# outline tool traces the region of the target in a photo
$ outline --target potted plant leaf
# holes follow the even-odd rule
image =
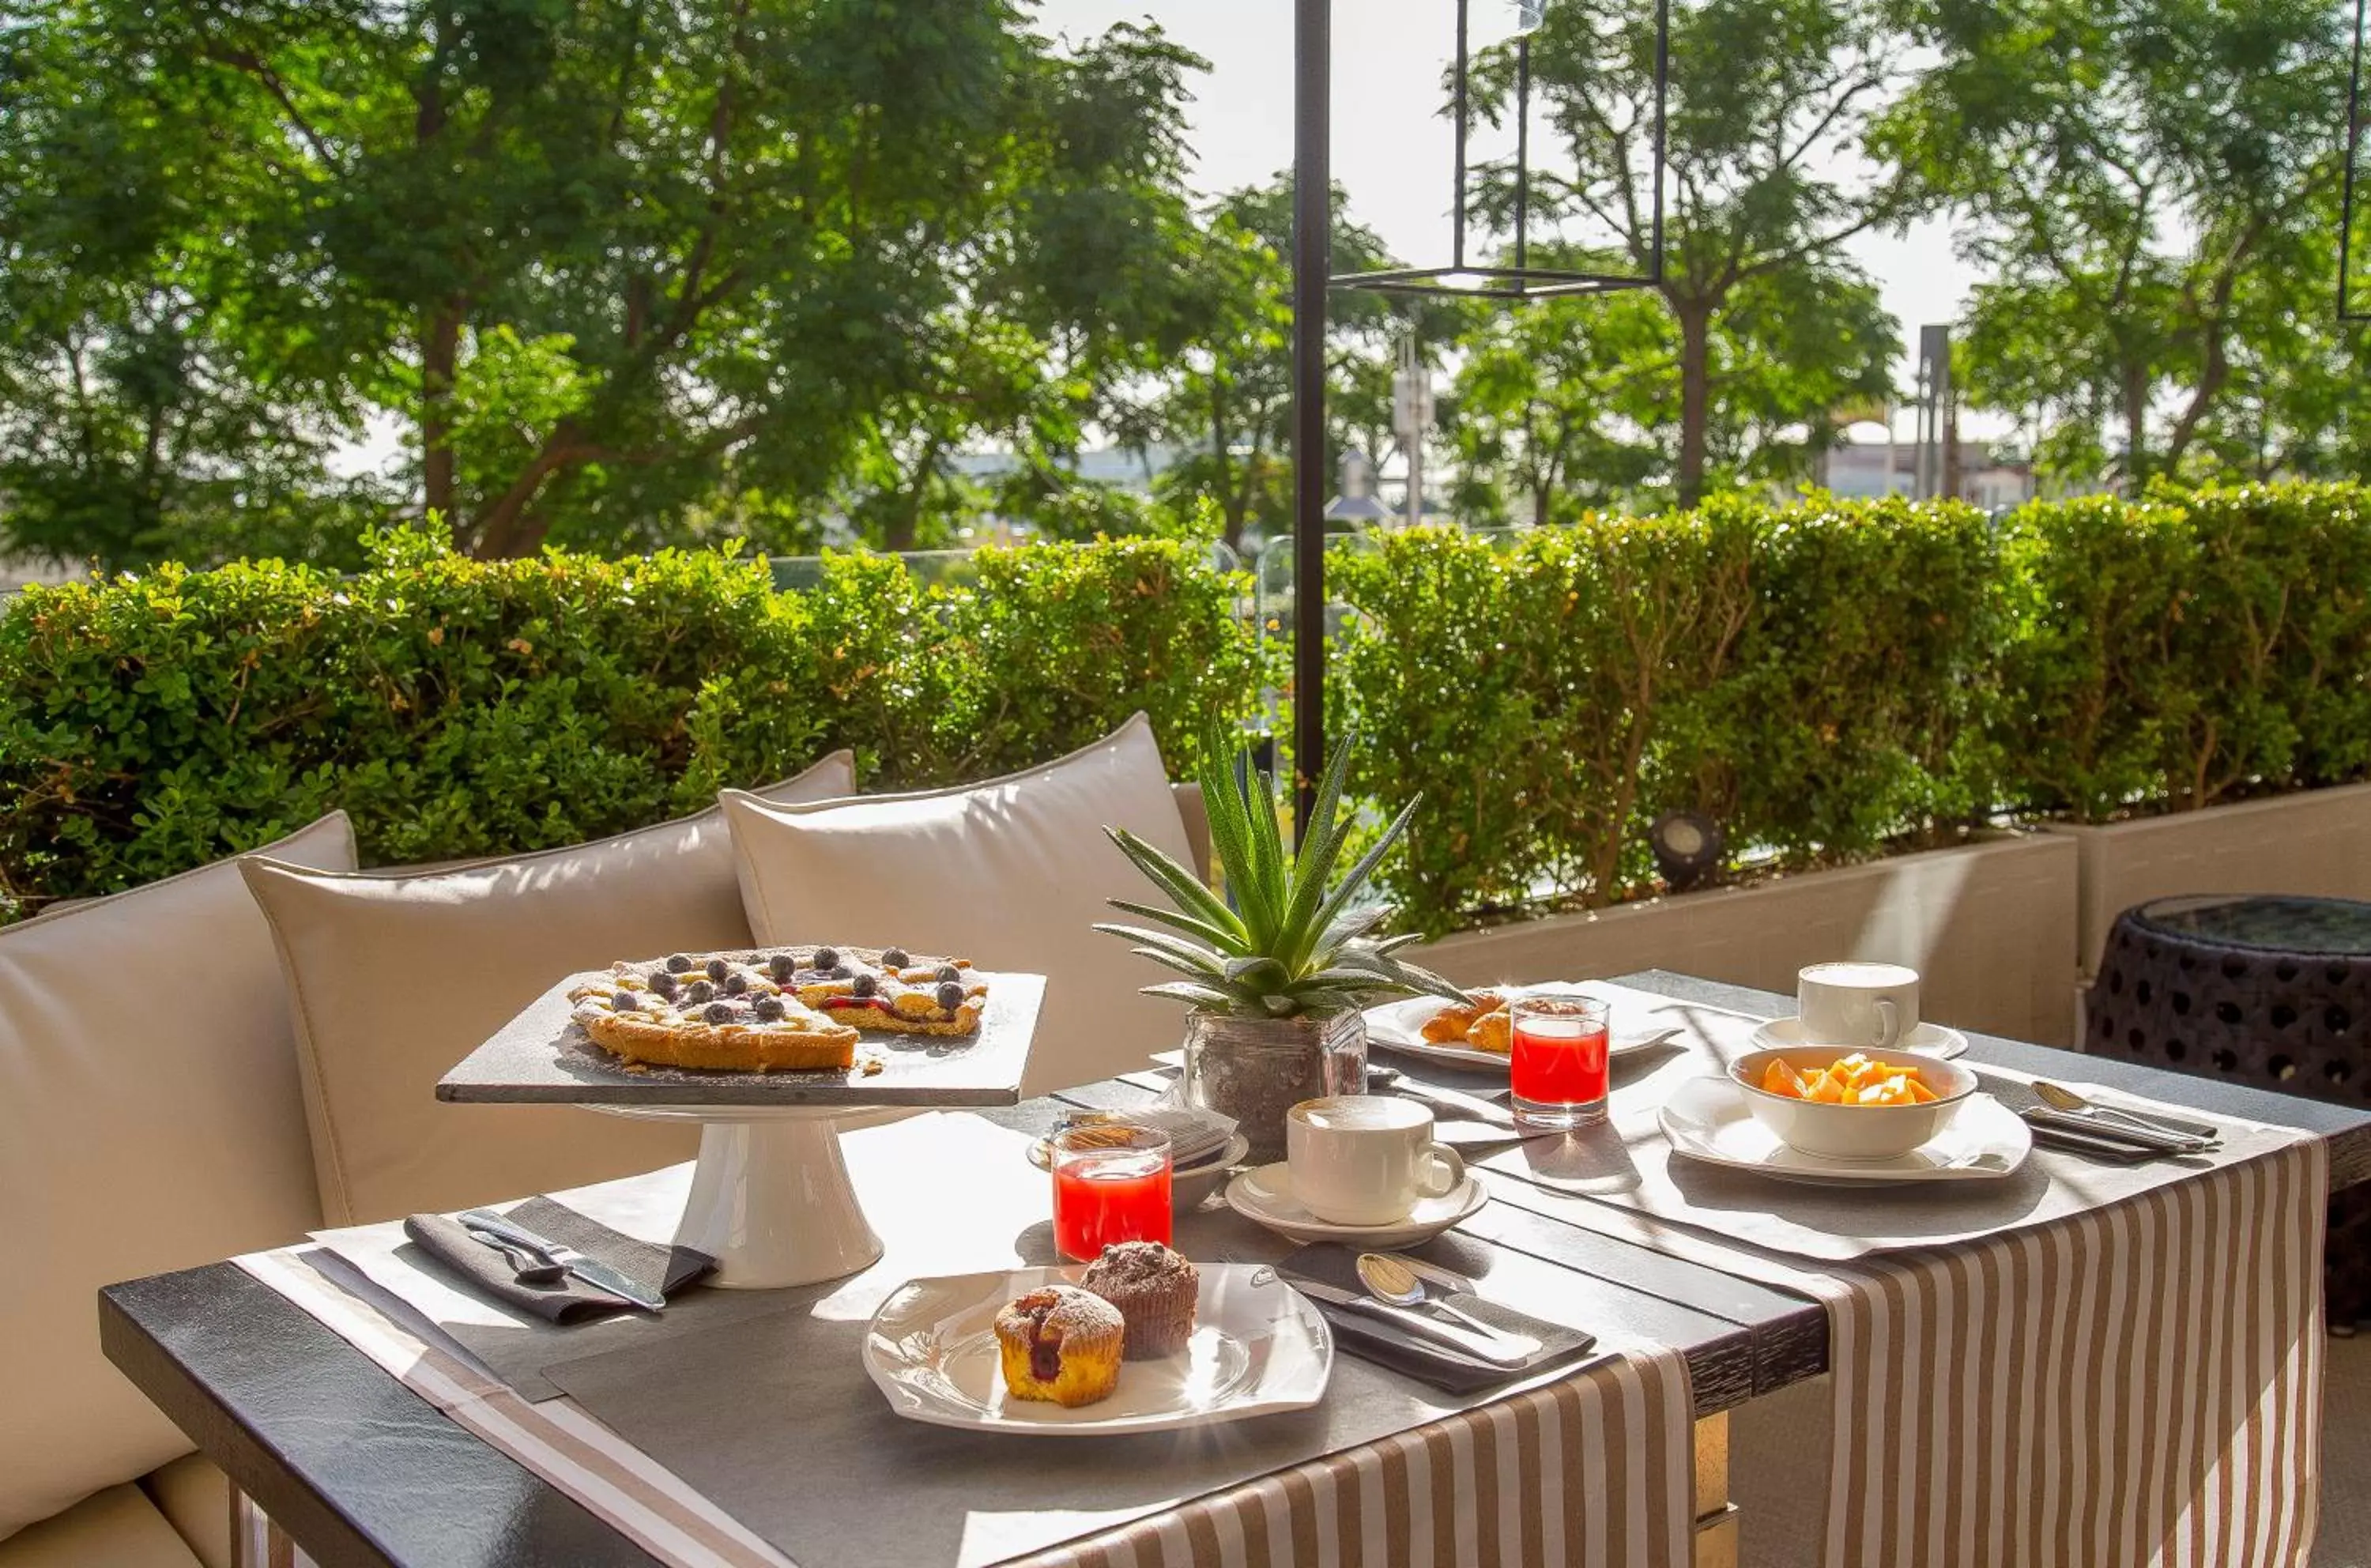
[[[1283,1158],[1285,1113],[1301,1100],[1365,1090],[1365,1037],[1362,1008],[1420,992],[1463,1000],[1456,986],[1396,955],[1416,935],[1379,938],[1371,934],[1390,912],[1359,895],[1407,827],[1413,801],[1338,881],[1332,880],[1353,827],[1341,800],[1352,746],[1338,748],[1317,793],[1305,840],[1294,853],[1283,846],[1275,781],[1220,736],[1204,745],[1198,777],[1209,817],[1212,853],[1229,896],[1222,900],[1192,871],[1124,828],[1105,831],[1174,906],[1111,899],[1114,907],[1169,928],[1164,931],[1111,923],[1094,928],[1133,943],[1135,952],[1179,973],[1183,979],[1144,988],[1189,1007],[1182,1090],[1186,1101],[1235,1118],[1256,1159]]]

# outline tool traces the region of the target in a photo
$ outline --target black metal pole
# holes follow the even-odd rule
[[[1457,0],[1457,40],[1453,83],[1456,137],[1453,214],[1452,267],[1462,271],[1466,262],[1469,106],[1469,0]]]
[[[2358,181],[2357,161],[2361,149],[2364,121],[2362,101],[2366,9],[2365,0],[2357,0],[2346,108],[2346,131],[2338,257],[2338,314],[2341,320],[2354,319],[2356,314],[2351,295],[2352,248]]]
[[[1296,131],[1294,173],[1294,372],[1292,418],[1295,491],[1293,549],[1294,577],[1294,796],[1298,842],[1305,841],[1316,781],[1324,773],[1325,737],[1324,684],[1325,658],[1324,521],[1327,485],[1325,399],[1327,303],[1330,284],[1330,0],[1296,0]]]

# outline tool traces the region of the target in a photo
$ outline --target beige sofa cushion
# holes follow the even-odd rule
[[[571,1106],[451,1105],[434,1100],[436,1080],[535,997],[567,974],[670,951],[748,945],[724,820],[713,811],[602,841],[432,872],[322,875],[265,860],[248,863],[248,881],[275,935],[296,1020],[299,1060],[322,1213],[330,1226],[376,1222],[425,1211],[444,1211],[635,1173],[692,1157],[697,1128],[607,1117]],[[822,801],[851,792],[852,758],[839,752],[761,797],[777,801]]]
[[[189,1442],[104,1360],[98,1344],[96,1291],[104,1285],[298,1240],[318,1223],[292,1032],[271,938],[234,865],[226,861],[0,930],[0,1241],[10,1262],[0,1277],[0,1537],[189,1450]],[[268,847],[280,860],[333,870],[354,865],[353,832],[341,813]]]
[[[0,1542],[0,1568],[203,1568],[200,1561],[137,1486],[118,1483]]]
[[[234,1568],[233,1491],[227,1474],[202,1454],[190,1454],[142,1477],[138,1485],[204,1568]]]
[[[1024,1086],[1035,1094],[1145,1066],[1147,1055],[1174,1046],[1183,1032],[1181,1009],[1137,992],[1167,974],[1090,927],[1109,917],[1108,896],[1160,896],[1103,834],[1105,824],[1125,826],[1186,863],[1193,853],[1148,720],[1139,713],[1109,738],[1044,767],[973,786],[919,794],[872,796],[818,806],[785,807],[731,791],[723,796],[751,925],[761,943],[827,940],[856,945],[900,944],[923,951],[968,956],[982,967],[1047,974],[1047,994]]]

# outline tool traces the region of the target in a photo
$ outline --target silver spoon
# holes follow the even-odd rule
[[[1515,1334],[1476,1317],[1443,1297],[1431,1293],[1422,1277],[1403,1260],[1387,1254],[1369,1252],[1359,1255],[1355,1267],[1361,1281],[1377,1297],[1395,1305],[1410,1308],[1428,1306],[1509,1346],[1509,1355],[1527,1355],[1540,1349],[1540,1342],[1528,1336]]]
[[[2174,1135],[2211,1143],[2219,1141],[2219,1129],[2211,1125],[2168,1117],[2141,1114],[2091,1101],[2073,1090],[2044,1080],[2035,1080],[2033,1087],[2038,1096],[2054,1110],[2111,1123],[2119,1122],[2150,1132]]]

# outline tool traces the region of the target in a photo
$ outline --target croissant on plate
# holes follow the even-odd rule
[[[1503,1014],[1506,1009],[1506,999],[1500,993],[1486,990],[1469,993],[1465,1005],[1453,1004],[1440,1010],[1425,1022],[1421,1031],[1425,1039],[1433,1043],[1453,1043],[1470,1041],[1472,1030],[1478,1021],[1493,1014]]]

